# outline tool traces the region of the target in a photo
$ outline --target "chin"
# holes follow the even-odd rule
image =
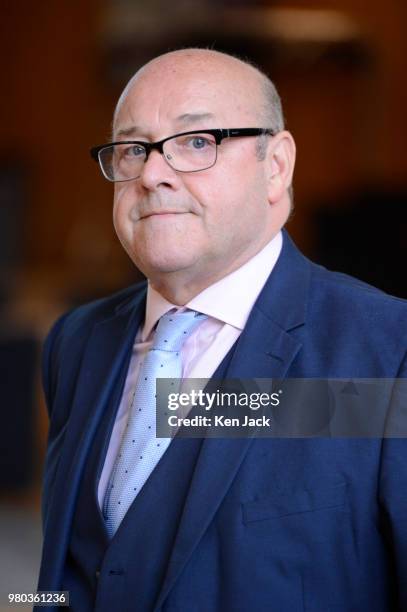
[[[186,254],[182,255],[179,251],[175,253],[162,252],[161,250],[157,250],[153,253],[149,253],[143,256],[138,255],[136,256],[131,256],[131,258],[137,267],[149,278],[153,278],[158,275],[175,273],[194,266],[196,258]]]

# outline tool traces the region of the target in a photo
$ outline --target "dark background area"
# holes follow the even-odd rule
[[[287,229],[307,255],[328,267],[352,274],[398,296],[407,297],[405,280],[407,173],[407,83],[406,78],[407,36],[407,3],[402,0],[380,0],[250,1],[173,0],[170,4],[161,0],[3,1],[1,5],[0,44],[3,61],[0,136],[0,336],[1,408],[6,423],[0,446],[0,492],[4,507],[26,508],[38,516],[41,467],[44,455],[47,421],[40,388],[39,357],[42,340],[53,320],[67,308],[125,286],[139,277],[119,245],[111,224],[112,187],[101,176],[87,149],[108,139],[113,107],[127,79],[150,57],[180,46],[207,46],[249,57],[271,75],[282,96],[287,124],[297,142],[298,154],[294,185],[295,211]]]

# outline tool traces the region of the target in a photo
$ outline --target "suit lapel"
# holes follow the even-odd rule
[[[245,328],[237,342],[231,361],[226,371],[225,378],[233,379],[266,378],[284,378],[302,344],[288,332],[304,324],[310,277],[310,264],[297,250],[285,233],[283,250],[275,268],[258,299],[250,315]],[[229,488],[254,438],[247,437],[238,439],[219,439],[209,438],[204,440],[185,506],[165,579],[155,607],[158,611],[214,516]]]
[[[48,589],[59,589],[60,582],[79,485],[86,459],[97,427],[104,412],[108,408],[113,389],[120,378],[125,376],[135,335],[144,314],[145,304],[145,292],[140,292],[132,303],[110,318],[95,324],[86,347],[81,366],[63,445],[47,516],[52,517],[45,524],[45,531],[42,570],[39,583]]]

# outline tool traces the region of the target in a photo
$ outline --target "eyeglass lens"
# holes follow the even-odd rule
[[[206,133],[200,134],[186,134],[166,140],[163,145],[163,153],[167,162],[173,169],[183,172],[204,170],[214,165],[216,161],[216,141],[214,136]],[[109,180],[117,181],[135,179],[140,175],[147,156],[146,149],[142,144],[116,144],[102,149],[99,153],[99,159],[104,173]]]

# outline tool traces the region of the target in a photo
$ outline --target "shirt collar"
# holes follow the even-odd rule
[[[171,303],[160,294],[148,283],[145,321],[141,336],[141,341],[146,341],[158,320],[167,312],[172,309],[181,310],[188,308],[207,315],[230,325],[242,331],[252,308],[276,263],[281,251],[283,240],[281,230],[263,249],[242,266],[205,289],[191,300],[182,308]]]

